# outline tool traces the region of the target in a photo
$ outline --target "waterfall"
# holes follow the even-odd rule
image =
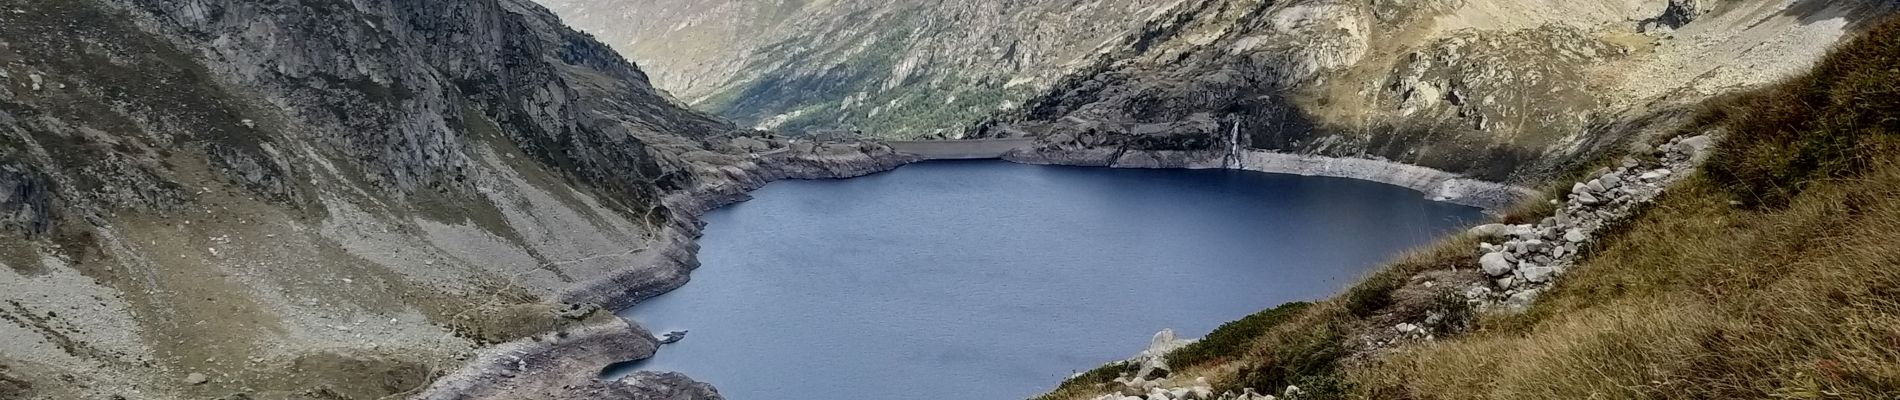
[[[1241,147],[1239,143],[1241,119],[1238,115],[1233,118],[1233,126],[1228,139],[1228,151],[1223,161],[1223,168],[1240,169],[1244,167],[1241,156]]]

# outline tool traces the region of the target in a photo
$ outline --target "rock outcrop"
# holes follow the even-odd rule
[[[10,398],[381,398],[421,393],[454,398],[536,398],[580,387],[611,395],[689,398],[712,392],[679,376],[653,376],[626,382],[595,382],[601,366],[650,355],[658,339],[604,311],[684,282],[699,211],[734,192],[690,190],[756,185],[766,180],[887,169],[903,159],[878,145],[794,145],[670,103],[634,65],[525,0],[239,1],[235,0],[24,0],[0,8],[0,265],[0,397]],[[609,282],[644,282],[630,291],[597,286]]]
[[[1020,2],[1005,6],[982,1],[777,3],[665,1],[632,8],[623,0],[543,0],[584,27],[663,69],[661,83],[691,101],[750,123],[846,134],[961,138],[1034,137],[1062,146],[1150,151],[1219,151],[1234,147],[1313,156],[1385,160],[1431,168],[1485,181],[1527,184],[1549,179],[1640,140],[1636,133],[1675,122],[1702,99],[1775,81],[1808,65],[1861,21],[1896,8],[1886,1],[1730,1],[1668,0],[1459,2],[1447,1],[1243,0]]]
[[[1520,1],[1508,2],[1414,1],[1410,2],[1186,0],[1147,22],[1141,45],[1113,48],[1045,93],[970,128],[973,137],[1031,136],[1056,146],[1156,151],[1222,151],[1235,147],[1334,157],[1380,159],[1427,167],[1494,182],[1527,183],[1548,179],[1641,139],[1637,134],[1676,123],[1694,104],[1709,97],[1775,81],[1809,65],[1859,22],[1895,9],[1889,1],[1732,2],[1641,0],[1602,2]]]
[[[849,0],[813,2],[729,0],[539,0],[581,29],[595,33],[652,72],[656,83],[689,104],[722,114],[744,125],[795,132],[862,134],[889,138],[959,134],[962,125],[1039,93],[1102,49],[1122,45],[1117,41],[1140,27],[1139,22],[1169,5],[1130,0],[1054,1],[917,1]]]

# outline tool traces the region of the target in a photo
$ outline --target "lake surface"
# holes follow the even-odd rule
[[[1236,171],[1140,170],[1017,165],[998,161],[916,163],[888,173],[849,180],[775,182],[755,192],[756,199],[711,212],[699,256],[703,263],[688,285],[620,313],[656,332],[691,330],[684,341],[666,347],[634,368],[681,372],[714,385],[730,399],[1022,399],[1046,392],[1075,372],[1133,356],[1161,329],[1173,328],[1184,337],[1200,337],[1225,322],[1289,301],[1321,299],[1335,294],[1399,252],[1481,220],[1479,209],[1429,201],[1410,189],[1363,181]]]

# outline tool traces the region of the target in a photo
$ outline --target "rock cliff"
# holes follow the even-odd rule
[[[1118,45],[1116,39],[1140,27],[1139,22],[1168,8],[1170,3],[1133,0],[927,1],[842,0],[838,1],[668,0],[540,0],[579,28],[592,32],[654,72],[656,83],[690,104],[728,117],[744,125],[798,132],[853,134],[888,137],[960,134],[961,126],[1001,109],[1011,107],[1049,87],[1071,71],[1088,65],[1095,52]]]
[[[1893,10],[1892,2],[1803,0],[1425,1],[1267,0],[1096,1],[784,2],[545,0],[547,4],[636,58],[658,65],[661,87],[679,92],[686,101],[751,124],[881,136],[982,137],[1038,137],[1057,149],[1201,151],[1238,147],[1297,154],[1396,161],[1498,182],[1527,183],[1547,179],[1678,123],[1699,100],[1775,81],[1806,67],[1867,18]]]
[[[17,0],[0,6],[0,265],[0,398],[379,398],[424,395],[457,398],[542,398],[554,395],[683,398],[717,397],[711,389],[678,375],[647,375],[617,383],[594,382],[594,371],[609,363],[651,355],[655,338],[603,311],[683,284],[700,211],[771,179],[849,176],[891,168],[908,160],[880,145],[796,143],[740,129],[716,117],[678,106],[649,84],[646,74],[589,36],[570,30],[544,8],[524,0],[291,0]],[[530,375],[502,367],[503,361],[543,366]]]
[[[1119,49],[1045,93],[970,129],[973,137],[1037,136],[1055,148],[1108,148],[1146,150],[1219,150],[1231,146],[1303,154],[1394,160],[1493,181],[1538,182],[1617,150],[1638,137],[1670,130],[1693,105],[1706,98],[1772,82],[1804,69],[1867,17],[1892,10],[1891,3],[1868,1],[1742,1],[1708,2],[1649,0],[1594,2],[1530,1],[1496,2],[1424,1],[1204,1],[1186,1],[1144,29],[1147,43]]]

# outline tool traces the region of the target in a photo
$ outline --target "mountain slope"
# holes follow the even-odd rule
[[[1536,183],[1631,143],[1634,126],[1672,122],[1703,98],[1772,82],[1812,62],[1859,19],[1892,8],[1891,2],[1806,0],[1427,1],[1239,0],[1032,2],[687,2],[632,3],[612,0],[546,0],[553,8],[661,72],[660,83],[695,106],[761,126],[890,137],[1044,137],[1049,159],[1073,159],[1089,150],[1217,151],[1234,146],[1304,154],[1394,160],[1496,181]],[[1087,164],[1114,164],[1117,160],[1088,160]]]
[[[413,393],[491,344],[582,328],[612,331],[592,349],[611,362],[650,355],[653,339],[587,304],[552,304],[585,282],[626,274],[678,277],[675,266],[643,262],[666,227],[681,223],[661,198],[705,183],[697,172],[739,159],[706,148],[728,148],[729,122],[672,105],[635,67],[533,3],[519,0],[418,1],[17,0],[0,8],[0,227],[0,398],[374,398]]]
[[[964,123],[1020,102],[1085,62],[1095,51],[1113,46],[1140,23],[1169,5],[1130,0],[1034,1],[706,1],[542,0],[580,28],[594,33],[654,72],[658,84],[692,105],[732,118],[739,123],[796,132],[841,132],[883,137],[957,134]]]
[[[1143,29],[1149,44],[1122,49],[1038,97],[971,129],[972,136],[1039,136],[1051,150],[1107,148],[1217,151],[1232,145],[1295,153],[1396,160],[1496,181],[1537,183],[1629,143],[1638,128],[1682,118],[1689,105],[1708,97],[1773,82],[1808,65],[1863,17],[1891,10],[1891,3],[1874,1],[1746,1],[1474,2],[1440,1],[1409,2],[1204,0],[1185,2],[1160,23]]]
[[[1505,225],[1482,227],[1400,259],[1334,299],[1283,306],[1225,325],[1204,341],[1167,355],[1168,373],[1144,381],[1130,364],[1111,365],[1071,380],[1047,399],[1119,399],[1143,386],[1208,388],[1235,393],[1296,393],[1298,399],[1528,399],[1885,398],[1900,391],[1900,347],[1893,346],[1900,309],[1892,294],[1900,284],[1890,238],[1900,219],[1897,120],[1891,116],[1900,111],[1900,18],[1888,17],[1822,59],[1812,70],[1771,86],[1702,103],[1691,122],[1652,141],[1660,151],[1638,151],[1580,179],[1559,180],[1576,188],[1503,217]],[[1547,264],[1554,243],[1578,262],[1556,273],[1547,286],[1495,303],[1491,290],[1514,290],[1528,265]],[[1535,230],[1599,219],[1603,228],[1577,236]],[[1673,173],[1653,167],[1697,158],[1708,157],[1700,167],[1680,166]],[[1507,254],[1526,263],[1497,269],[1491,256]],[[1609,175],[1638,173],[1652,177],[1612,184]],[[1660,193],[1651,200],[1633,200],[1628,193]],[[1611,201],[1591,196],[1624,192]]]

